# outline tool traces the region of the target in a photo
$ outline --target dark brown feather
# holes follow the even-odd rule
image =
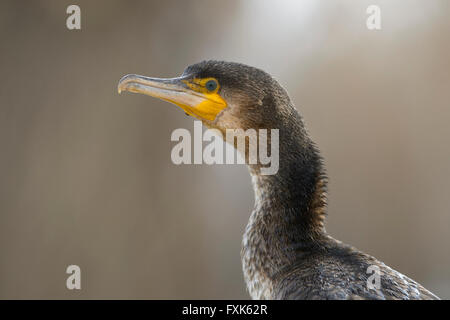
[[[205,124],[222,131],[231,124],[241,129],[279,129],[279,171],[276,175],[266,176],[260,174],[260,165],[249,165],[255,193],[255,207],[252,213],[243,238],[242,259],[244,276],[251,296],[256,299],[438,299],[436,296],[417,283],[372,257],[340,242],[329,236],[325,230],[327,179],[319,152],[309,137],[300,114],[294,107],[287,93],[274,78],[262,70],[241,64],[218,61],[205,61],[186,68],[184,75],[201,78],[214,76],[221,85],[220,94],[227,100],[229,107],[214,121]],[[379,267],[381,284],[379,290],[369,289],[367,283],[369,266]]]

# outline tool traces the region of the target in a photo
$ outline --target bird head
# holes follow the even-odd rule
[[[202,121],[207,127],[221,130],[232,129],[245,129],[275,128],[280,111],[277,106],[287,104],[285,103],[276,103],[281,100],[290,105],[289,97],[283,88],[267,73],[259,69],[242,64],[219,61],[205,61],[186,67],[181,76],[173,78],[154,78],[132,74],[126,75],[118,83],[118,92],[125,91],[139,93],[151,96],[167,101],[180,107],[185,113]]]

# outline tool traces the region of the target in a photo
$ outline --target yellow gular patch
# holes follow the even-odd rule
[[[211,121],[215,120],[216,116],[224,109],[226,108],[227,104],[226,102],[218,93],[220,86],[217,80],[213,78],[209,78],[199,79],[195,78],[191,80],[184,80],[183,82],[193,91],[197,92],[204,100],[195,106],[193,108],[192,106],[180,105],[188,114],[200,119],[201,120],[205,119]],[[210,81],[214,81],[216,85],[213,91],[208,89],[206,84]]]

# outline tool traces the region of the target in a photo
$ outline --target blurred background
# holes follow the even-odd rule
[[[450,298],[450,20],[449,0],[293,1],[75,1],[47,0],[39,1],[0,1],[0,298],[63,299],[89,298],[162,299],[247,299],[240,263],[241,238],[254,202],[250,180],[244,165],[174,165],[171,161],[171,132],[178,127],[193,130],[193,121],[174,106],[143,95],[117,94],[117,82],[124,74],[135,73],[158,77],[171,77],[180,74],[187,65],[209,58],[247,63],[271,73],[286,87],[324,156],[330,179],[328,233],[370,254],[416,280],[442,298]],[[366,8],[373,3],[381,7],[382,29],[374,32],[366,29]],[[81,31],[71,31],[66,28],[66,6],[76,3],[81,7]],[[81,290],[66,290],[66,267],[72,264],[81,266]]]

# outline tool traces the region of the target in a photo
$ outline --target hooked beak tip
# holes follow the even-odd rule
[[[129,74],[124,76],[119,80],[117,90],[120,95],[122,91],[126,90],[126,87],[129,82],[133,82],[131,81],[137,76],[133,74]]]

